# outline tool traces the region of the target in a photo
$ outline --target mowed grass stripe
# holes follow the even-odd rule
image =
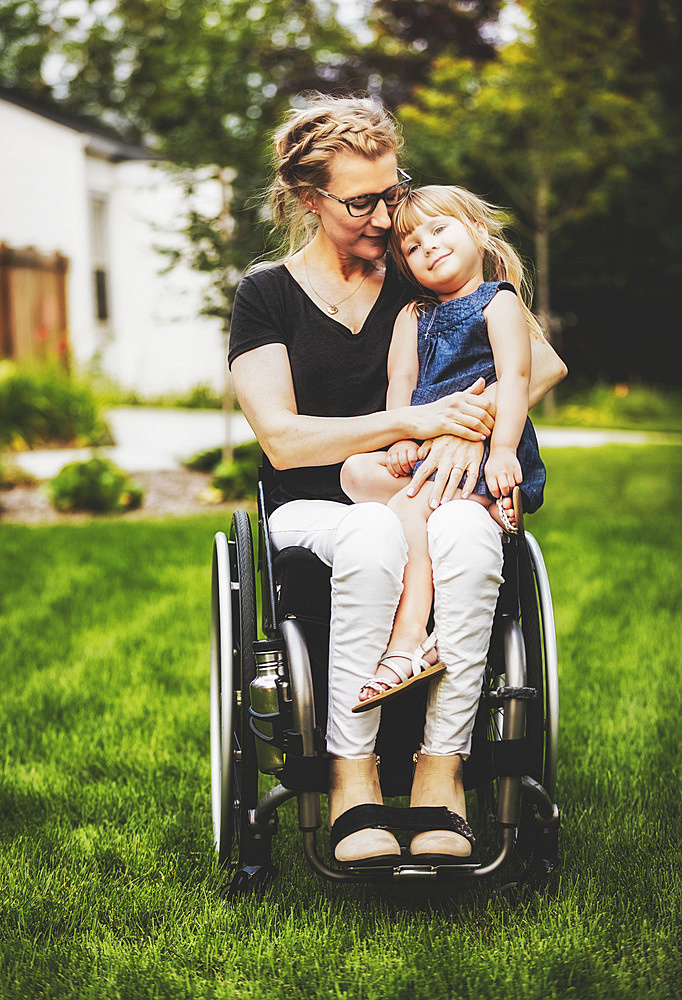
[[[282,809],[273,855],[281,873],[263,895],[227,902],[211,844],[208,743],[208,605],[212,535],[227,524],[216,516],[164,522],[103,521],[70,527],[0,528],[2,650],[0,654],[0,997],[153,998],[432,998],[543,997],[666,998],[678,995],[681,913],[680,781],[679,496],[682,450],[674,446],[548,451],[548,505],[528,522],[543,548],[552,584],[560,646],[562,715],[559,777],[563,863],[550,893],[507,898],[491,883],[448,890],[400,885],[386,889],[330,886],[312,873],[303,860],[293,803]]]

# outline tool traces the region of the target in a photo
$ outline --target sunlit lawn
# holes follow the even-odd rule
[[[163,523],[119,520],[55,527],[0,526],[1,611],[0,998],[351,998],[361,1000],[439,1000],[507,997],[664,998],[679,996],[682,914],[680,596],[680,503],[682,447],[548,451],[550,486],[547,506],[528,524],[542,545],[553,587],[559,636],[562,701],[559,800],[562,810],[562,869],[550,893],[507,899],[493,883],[453,889],[332,887],[313,874],[302,859],[293,803],[283,808],[273,854],[281,872],[264,895],[227,902],[219,892],[223,879],[215,864],[211,840],[208,741],[208,601],[211,540],[225,520],[212,515]]]

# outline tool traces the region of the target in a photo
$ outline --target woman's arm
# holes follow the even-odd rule
[[[317,417],[298,413],[287,351],[285,345],[273,343],[258,347],[238,356],[232,363],[232,373],[236,394],[243,412],[274,467],[280,469],[333,464],[343,461],[352,454],[377,450],[403,438],[423,439],[446,433],[455,433],[466,439],[480,440],[488,436],[493,423],[487,407],[478,402],[479,394],[470,391],[452,394],[436,402],[414,407],[406,406],[361,416],[339,417]]]
[[[568,373],[568,368],[546,339],[531,337],[531,372],[529,388],[529,409],[533,408],[548,392],[562,381]]]

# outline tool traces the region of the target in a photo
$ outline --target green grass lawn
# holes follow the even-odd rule
[[[528,524],[542,545],[553,587],[559,639],[562,711],[558,800],[562,809],[562,866],[549,893],[506,898],[494,882],[450,889],[333,887],[312,874],[302,857],[293,802],[283,808],[273,854],[281,873],[262,896],[225,901],[211,840],[208,740],[208,603],[212,533],[227,525],[216,515],[166,522],[107,520],[72,526],[0,526],[0,618],[3,640],[0,655],[0,998],[241,998],[348,998],[354,1000],[449,1000],[453,998],[679,998],[682,913],[680,599],[680,503],[682,447],[651,446],[547,451],[550,480],[548,503]]]

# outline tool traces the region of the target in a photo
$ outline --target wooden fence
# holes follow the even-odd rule
[[[66,282],[69,260],[60,254],[44,255],[31,248],[16,250],[0,242],[0,356],[20,361],[35,360],[56,362],[68,369],[69,359]]]

